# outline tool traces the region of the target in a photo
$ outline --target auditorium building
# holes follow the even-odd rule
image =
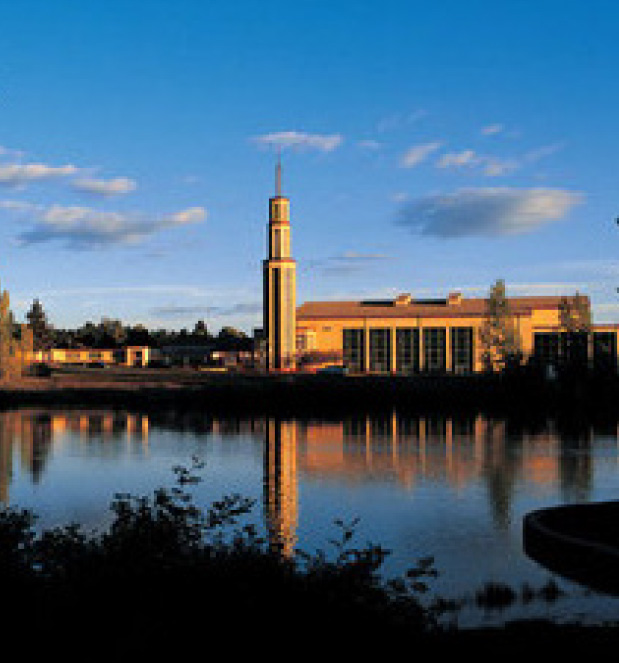
[[[483,370],[479,332],[486,316],[487,299],[481,298],[465,298],[459,293],[452,293],[444,299],[415,299],[405,294],[390,300],[306,302],[297,309],[297,348],[299,354],[315,352],[342,358],[341,362],[352,372],[393,373],[407,374],[422,373],[468,373]],[[566,297],[554,296],[509,298],[509,306],[525,358],[534,356],[544,363],[558,366],[566,356],[566,332],[561,329],[560,304]],[[570,346],[572,353],[598,366],[617,365],[617,325],[594,325],[592,335],[580,334],[572,335]]]
[[[276,192],[269,202],[267,257],[263,263],[263,327],[261,331],[265,352],[265,367],[270,371],[292,370],[322,363],[338,364],[355,373],[409,374],[424,373],[471,373],[484,369],[479,331],[487,315],[487,298],[464,298],[461,293],[455,292],[442,299],[414,299],[410,294],[403,294],[392,299],[363,301],[315,301],[296,306],[296,261],[292,258],[290,211],[289,199],[281,193],[281,163],[276,168]],[[544,364],[558,366],[567,359],[598,367],[617,369],[617,334],[619,325],[594,325],[590,333],[568,334],[562,325],[561,306],[567,296],[531,296],[509,298],[509,309],[519,336],[524,359],[535,357]]]

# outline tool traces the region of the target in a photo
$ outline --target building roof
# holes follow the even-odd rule
[[[452,293],[447,299],[415,300],[406,295],[401,295],[393,300],[353,301],[326,301],[306,302],[297,308],[297,320],[352,318],[374,318],[441,317],[477,317],[486,315],[487,298],[463,298],[457,293]],[[533,296],[527,297],[508,298],[510,310],[514,315],[530,315],[533,310],[556,310],[564,296]]]

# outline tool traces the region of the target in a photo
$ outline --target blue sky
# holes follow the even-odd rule
[[[298,262],[298,300],[387,296],[409,291],[415,296],[440,296],[457,289],[470,296],[485,295],[496,278],[504,278],[510,295],[585,292],[591,296],[597,321],[619,321],[618,201],[619,5],[610,1],[569,2],[549,0],[399,2],[395,1],[206,2],[201,0],[0,0],[0,284],[10,292],[15,315],[22,319],[34,298],[40,298],[54,326],[75,326],[107,316],[152,327],[181,328],[203,318],[214,332],[228,324],[248,331],[261,324],[261,261],[265,254],[268,198],[273,192],[277,149],[282,149],[284,193],[291,198],[293,253]]]

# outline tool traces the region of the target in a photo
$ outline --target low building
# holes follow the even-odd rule
[[[297,309],[297,352],[301,360],[304,355],[330,356],[332,363],[335,357],[352,372],[415,374],[420,373],[468,373],[483,370],[482,348],[479,339],[480,329],[487,315],[487,298],[464,298],[460,293],[452,293],[445,299],[414,299],[406,293],[391,300],[306,302]],[[569,348],[573,355],[579,346],[585,359],[599,365],[604,364],[617,370],[617,325],[598,325],[593,327],[592,334],[566,335],[561,323],[561,302],[567,298],[559,296],[509,297],[509,306],[525,358],[536,356],[543,362],[559,364]]]
[[[65,349],[59,348],[31,352],[31,362],[53,365],[102,365],[111,366],[115,365],[130,366],[148,366],[151,350],[148,346],[129,346],[122,348],[112,349],[78,348]]]

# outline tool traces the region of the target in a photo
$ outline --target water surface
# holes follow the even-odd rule
[[[565,424],[549,418],[528,424],[471,413],[454,416],[408,414],[397,411],[326,418],[222,417],[203,412],[166,410],[152,413],[117,410],[23,409],[0,413],[0,499],[6,504],[32,509],[38,516],[41,528],[78,522],[88,529],[102,531],[111,521],[109,506],[116,492],[149,495],[157,487],[173,484],[173,466],[191,464],[193,457],[205,462],[201,482],[194,489],[196,502],[204,506],[226,494],[239,493],[256,501],[250,520],[285,551],[330,549],[329,540],[339,535],[333,521],[358,519],[356,543],[377,542],[391,551],[383,570],[388,577],[402,573],[421,557],[432,555],[440,575],[432,585],[434,594],[449,598],[469,598],[486,582],[502,582],[518,589],[524,583],[539,588],[553,576],[522,553],[522,517],[530,510],[549,505],[615,499],[619,493],[618,422]],[[488,614],[468,604],[459,615],[460,624],[494,622],[517,616],[549,616],[567,620],[603,621],[619,617],[619,601],[557,579],[568,595],[551,604],[538,601],[524,609],[519,605],[499,614]]]

